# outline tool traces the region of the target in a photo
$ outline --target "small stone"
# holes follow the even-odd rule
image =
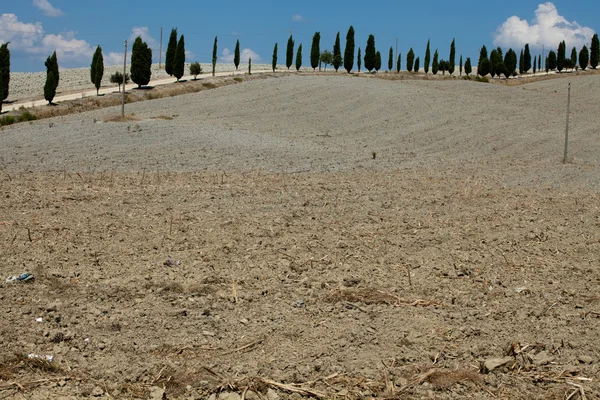
[[[106,347],[105,343],[102,342],[98,344],[98,348],[101,350],[104,350]]]
[[[150,399],[153,400],[162,400],[164,397],[165,391],[163,388],[156,386],[150,388]]]
[[[206,330],[201,333],[205,336],[209,336],[213,337],[217,335],[216,334],[212,332],[208,331],[206,331]]]
[[[555,360],[555,357],[549,355],[546,351],[542,351],[533,357],[533,363],[537,366],[543,366],[549,364]]]
[[[514,357],[505,357],[503,358],[490,359],[485,361],[480,362],[480,371],[486,374],[492,372],[497,369],[503,367],[508,364],[514,362]]]
[[[244,318],[242,318],[241,320],[240,318],[240,323],[244,324],[242,325],[247,325],[249,323],[248,319]]]
[[[267,399],[270,400],[279,400],[279,395],[273,389],[269,388],[267,392]]]
[[[219,400],[241,400],[241,396],[238,393],[234,392],[221,392],[219,395]]]
[[[581,355],[579,356],[578,357],[578,361],[579,361],[584,364],[593,364],[594,360],[592,357],[585,355]]]
[[[61,380],[57,382],[57,386],[59,387],[63,387],[66,386],[67,382],[65,380]]]
[[[99,386],[95,386],[91,393],[93,397],[99,397],[103,396],[104,392],[102,388]]]
[[[305,308],[306,306],[305,300],[303,299],[300,299],[296,300],[294,307],[299,308]]]

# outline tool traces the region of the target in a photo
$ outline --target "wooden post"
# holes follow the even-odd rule
[[[565,140],[564,153],[563,164],[567,164],[568,148],[568,142],[569,124],[570,114],[571,86],[571,82],[569,82],[568,89],[568,99],[567,110],[566,123]]]

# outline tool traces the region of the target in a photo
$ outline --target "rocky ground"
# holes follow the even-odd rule
[[[309,397],[460,398],[600,398],[599,296],[600,230],[600,144],[596,113],[600,97],[600,74],[574,77],[569,162],[562,165],[567,80],[559,79],[511,87],[462,81],[390,81],[343,75],[337,76],[281,76],[197,93],[127,105],[135,120],[105,123],[120,110],[109,109],[10,126],[0,132],[0,277],[32,272],[35,281],[6,283],[0,286],[0,396],[19,398],[71,397],[170,398],[272,399]],[[24,355],[53,356],[52,362]]]

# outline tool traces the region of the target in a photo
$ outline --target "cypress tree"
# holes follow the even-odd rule
[[[59,81],[58,68],[58,64],[57,60],[56,51],[54,51],[53,55],[48,57],[45,63],[46,68],[47,72],[46,82],[44,88],[44,98],[49,102],[50,106],[56,94],[56,90],[58,86]]]
[[[185,48],[184,35],[181,35],[177,45],[174,63],[173,75],[177,78],[178,82],[184,74],[185,60]]]
[[[311,66],[314,70],[318,67],[319,63],[320,55],[320,32],[316,32],[313,37],[312,41],[311,54],[310,58],[311,62]]]
[[[240,45],[239,38],[236,42],[236,45],[234,53],[234,64],[236,68],[237,71],[240,63]]]
[[[397,58],[396,65],[396,70],[398,74],[401,70],[401,53],[399,53]]]
[[[376,72],[377,72],[381,69],[382,63],[381,54],[378,50],[376,53],[375,68]]]
[[[577,52],[576,47],[573,47],[571,54],[570,60],[571,64],[570,63],[571,68],[575,69],[577,66]]]
[[[533,63],[533,74],[535,75],[537,71],[537,56],[534,56]]]
[[[462,76],[463,68],[463,57],[461,53],[460,57],[459,66],[459,76]]]
[[[506,53],[504,59],[504,70],[503,72],[506,78],[508,78],[513,74],[516,69],[517,65],[517,58],[516,54],[512,48],[510,48]]]
[[[0,89],[2,92],[0,96],[0,102],[7,99],[9,95],[10,69],[10,52],[8,48],[8,43],[4,43],[0,48],[0,73],[2,76],[2,88]]]
[[[291,34],[290,36],[287,43],[286,58],[286,66],[288,70],[289,70],[293,63],[294,49],[294,45],[295,43]]]
[[[139,35],[135,40],[132,48],[131,65],[130,70],[131,76],[131,80],[140,87],[149,83],[151,75],[152,51]]]
[[[413,71],[414,59],[415,55],[413,50],[411,47],[409,51],[407,54],[407,69],[410,73],[411,72]]]
[[[546,62],[548,71],[549,70],[555,70],[557,67],[557,54],[552,50],[551,50],[548,55],[547,62]]]
[[[432,74],[435,75],[438,73],[439,69],[439,56],[437,48],[434,53],[433,61],[432,66]]]
[[[251,75],[251,67],[252,65],[251,58],[249,58],[248,65],[248,74]]]
[[[3,77],[2,71],[0,69],[0,99],[4,96],[4,92]],[[2,109],[3,102],[1,99],[0,101],[0,115],[2,111]]]
[[[483,45],[480,51],[480,53],[478,61],[478,70],[480,67],[480,65],[484,59],[488,59],[488,54],[487,49],[485,45]]]
[[[90,68],[90,77],[91,81],[94,85],[97,90],[97,96],[99,93],[99,89],[101,85],[102,80],[104,71],[104,67],[102,50],[100,46],[98,46],[93,56],[92,61]]]
[[[549,57],[547,56],[545,60],[545,71],[547,75],[549,71]]]
[[[586,70],[588,66],[589,58],[589,53],[588,48],[584,45],[579,54],[579,65],[582,70]]]
[[[344,55],[344,67],[348,73],[351,73],[354,63],[355,39],[355,32],[353,26],[350,27],[346,36],[346,45]]]
[[[374,35],[370,34],[368,38],[367,45],[365,50],[364,63],[365,68],[370,72],[375,68],[376,62],[376,55],[375,40]]]
[[[538,55],[538,71],[541,71],[541,57],[542,56]]]
[[[450,51],[448,63],[447,68],[449,72],[452,76],[455,70],[455,39],[453,39],[453,40],[450,47]]]
[[[334,67],[336,72],[337,72],[339,68],[342,64],[341,48],[340,41],[340,34],[338,30],[336,37],[333,49],[333,61],[332,63]]]
[[[566,59],[566,45],[565,41],[562,41],[559,45],[558,49],[557,58],[557,63],[556,67],[560,73],[564,68]]]
[[[519,74],[521,74],[521,76],[524,72],[524,53],[523,48],[520,53],[519,62]]]
[[[302,44],[300,44],[297,51],[296,58],[296,70],[299,71],[302,65]]]
[[[430,40],[428,40],[426,48],[425,56],[424,61],[424,70],[426,74],[429,72],[430,62],[431,57],[430,44]]]
[[[499,61],[498,62],[499,55],[496,49],[493,49],[490,54],[489,61],[490,59],[490,73],[492,77],[493,78],[496,74],[496,67]]]
[[[464,65],[465,71],[466,76],[467,74],[467,78],[472,72],[471,58],[467,58],[465,62],[465,67]]]
[[[597,32],[592,38],[591,42],[590,53],[590,65],[592,69],[596,69],[598,65],[600,57],[600,43],[599,38]]]
[[[420,64],[420,59],[421,58],[417,57],[414,64],[414,72],[417,73],[419,72]]]
[[[529,44],[525,44],[524,55],[524,65],[523,69],[525,73],[528,73],[532,66],[531,65],[531,55],[530,51]]]
[[[275,43],[272,58],[272,68],[273,72],[275,72],[277,64],[278,54],[278,43]]]
[[[357,59],[357,63],[358,71],[360,74],[361,68],[361,63],[362,65],[361,56],[361,49],[359,46],[358,50]]]
[[[212,56],[212,75],[214,78],[216,69],[217,55],[218,37],[216,36],[214,40]]]
[[[390,73],[393,67],[393,49],[391,46],[389,50],[388,66],[388,70]]]
[[[165,58],[165,70],[168,75],[173,76],[175,56],[177,45],[177,28],[172,28],[168,45]]]

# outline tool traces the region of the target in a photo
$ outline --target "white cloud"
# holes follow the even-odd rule
[[[153,52],[153,62],[158,62],[159,44],[157,40],[156,40],[150,35],[148,27],[134,27],[128,40],[127,63],[130,64],[131,56],[131,51],[134,41],[139,35],[145,43],[146,42]],[[104,62],[106,66],[123,65],[123,52],[111,52],[104,55]],[[194,54],[186,52],[186,60],[189,54]],[[163,55],[163,63],[164,61],[164,53]]]
[[[139,36],[141,37],[143,41],[147,43],[147,44],[153,51],[153,56],[155,52],[157,55],[159,51],[159,46],[158,41],[151,36],[149,32],[149,27],[133,27],[131,35],[129,41],[129,46],[133,45],[134,40]]]
[[[0,17],[0,43],[11,42],[11,48],[31,47],[43,37],[43,28],[40,22],[32,23],[26,23],[20,22],[15,14],[2,14]]]
[[[305,18],[302,15],[296,14],[292,16],[292,21],[299,22],[305,22]]]
[[[240,63],[247,63],[250,57],[255,62],[261,60],[260,56],[256,53],[250,49],[245,49],[241,50],[240,55]],[[234,54],[228,48],[224,48],[221,55],[218,59],[219,62],[224,63],[233,63],[234,59]]]
[[[33,5],[37,8],[43,11],[44,15],[50,17],[59,17],[64,15],[64,12],[61,10],[52,6],[48,0],[33,0]]]
[[[521,47],[528,43],[534,47],[542,47],[543,45],[549,48],[556,48],[560,42],[564,40],[568,47],[576,46],[578,48],[589,42],[594,33],[593,29],[582,26],[575,21],[570,22],[564,17],[559,14],[555,5],[551,2],[547,2],[539,5],[535,12],[535,18],[530,23],[526,20],[521,19],[517,16],[513,16],[507,19],[498,29],[494,37],[494,45],[505,47]]]

